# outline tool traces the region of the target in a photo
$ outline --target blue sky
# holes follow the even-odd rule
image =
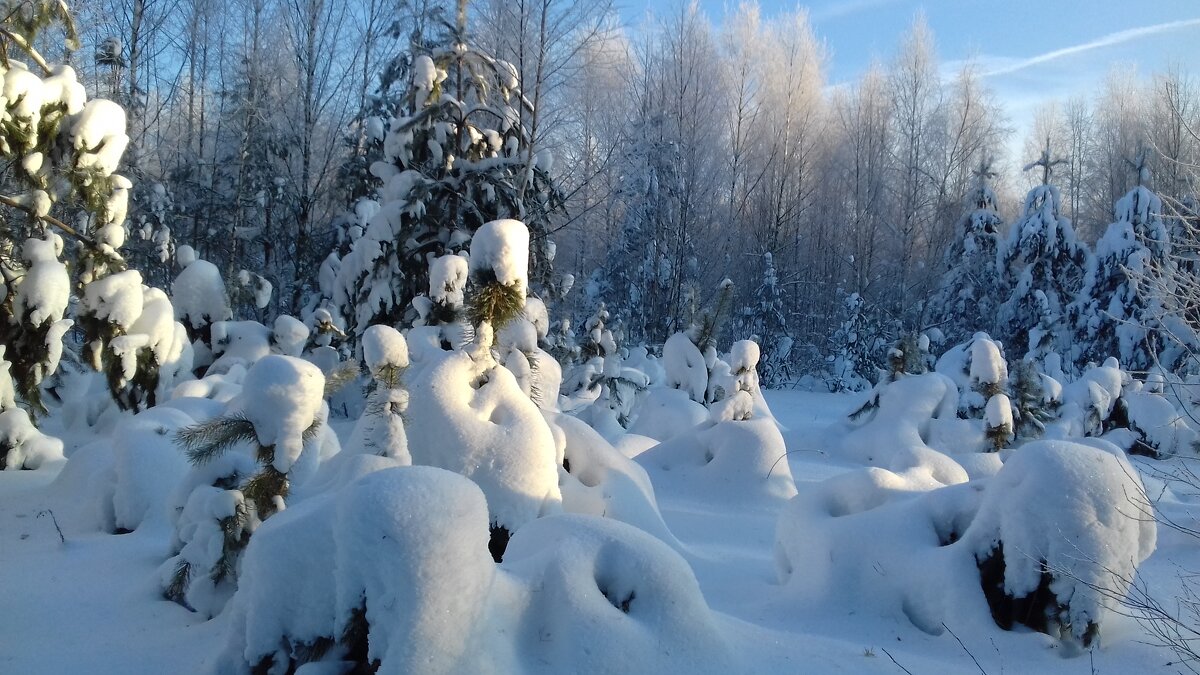
[[[798,5],[808,8],[816,33],[826,43],[831,56],[829,78],[833,84],[854,80],[874,59],[889,60],[916,13],[923,12],[934,33],[939,57],[949,66],[972,57],[987,76],[985,81],[1003,102],[1017,133],[1013,144],[1018,147],[1037,107],[1045,102],[1098,91],[1112,66],[1135,66],[1146,75],[1176,65],[1200,78],[1200,0],[818,0]],[[627,0],[626,15],[632,18],[665,7],[679,0]],[[705,12],[716,22],[737,2],[701,0]],[[762,11],[766,17],[797,6],[775,0],[761,0]]]

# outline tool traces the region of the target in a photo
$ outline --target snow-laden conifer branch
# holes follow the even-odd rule
[[[0,203],[23,211],[31,217],[44,222],[63,232],[94,249],[98,249],[97,243],[91,238],[68,225],[56,217],[42,213],[34,206],[12,197],[0,195]]]
[[[245,416],[237,415],[228,417],[218,417],[199,424],[180,429],[176,434],[176,441],[184,447],[186,455],[193,464],[204,464],[219,456],[227,449],[240,442],[253,442],[256,438],[253,424]]]

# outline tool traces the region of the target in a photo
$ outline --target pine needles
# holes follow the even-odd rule
[[[188,459],[194,465],[202,465],[218,457],[231,447],[241,442],[255,442],[257,437],[252,423],[242,415],[238,415],[218,417],[198,424],[182,428],[176,432],[176,442],[184,447]]]
[[[164,591],[164,596],[169,600],[185,606],[185,595],[191,579],[191,563],[185,560],[181,560],[177,565],[172,575],[171,580]]]
[[[733,282],[727,279],[721,283],[719,293],[713,306],[704,310],[699,319],[688,332],[688,336],[703,354],[710,347],[715,347],[722,329],[732,307],[734,287]]]
[[[503,327],[519,315],[524,305],[524,296],[520,289],[517,285],[505,285],[497,283],[489,283],[478,289],[469,302],[469,315],[472,322],[478,324],[486,321],[497,328]]]
[[[334,368],[325,375],[324,396],[329,397],[335,394],[354,381],[359,377],[361,371],[357,361],[351,360],[343,363]]]

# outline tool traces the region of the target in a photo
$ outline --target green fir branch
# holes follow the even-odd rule
[[[179,429],[175,435],[175,441],[184,448],[189,461],[194,465],[202,465],[218,457],[235,444],[242,442],[256,442],[256,436],[253,424],[241,414],[218,417],[204,422]]]

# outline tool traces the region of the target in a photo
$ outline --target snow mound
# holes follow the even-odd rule
[[[367,328],[362,339],[364,359],[369,370],[375,372],[386,366],[397,368],[406,368],[409,364],[409,358],[407,342],[402,334],[392,327],[383,325],[377,325]]]
[[[835,425],[827,434],[834,455],[864,464],[900,472],[911,471],[925,476],[929,487],[967,482],[968,475],[961,465],[949,456],[932,448],[925,440],[936,437],[938,426],[957,426],[957,388],[952,380],[939,373],[927,373],[922,375],[905,376],[876,390],[874,408],[864,412],[859,426],[843,423]]]
[[[184,267],[172,286],[171,293],[175,314],[175,318],[194,330],[199,330],[213,323],[231,318],[232,314],[228,304],[226,288],[219,269],[212,262],[196,259],[194,251],[189,248],[177,251],[179,263]]]
[[[691,399],[687,392],[672,388],[656,387],[648,390],[636,409],[636,417],[629,429],[629,433],[645,436],[661,442],[688,431],[707,421],[708,412],[703,405]]]
[[[1188,424],[1183,414],[1162,394],[1143,391],[1124,393],[1121,400],[1124,406],[1129,428],[1147,448],[1145,453],[1157,457],[1163,457],[1175,455],[1194,456],[1200,438],[1200,434]]]
[[[704,357],[696,346],[685,333],[676,333],[669,338],[664,345],[662,362],[665,369],[667,387],[683,390],[694,401],[701,403],[705,402],[709,381],[708,368]]]
[[[321,413],[323,401],[325,378],[318,367],[300,359],[278,355],[269,355],[256,362],[247,372],[242,385],[242,414],[253,424],[258,441],[262,446],[274,446],[273,467],[285,475],[299,458],[305,444],[304,435]]]
[[[520,220],[504,219],[488,222],[481,226],[474,234],[471,241],[469,268],[472,275],[488,270],[501,285],[514,286],[524,296],[528,283],[529,253],[529,230]]]
[[[707,422],[639,454],[636,459],[650,474],[654,484],[661,490],[704,495],[705,501],[764,504],[790,498],[797,493],[786,457],[785,443],[775,421],[769,417]],[[750,397],[743,393],[742,398],[749,409]]]
[[[1101,441],[1089,445],[1059,441],[1037,441],[1017,449],[989,485],[977,516],[964,540],[979,562],[983,586],[998,624],[1008,629],[1015,621],[1049,633],[1073,637],[1087,646],[1099,632],[1103,618],[1116,607],[1114,598],[1125,595],[1139,565],[1156,549],[1156,528],[1153,519],[1132,517],[1150,507],[1140,478],[1118,449]]]
[[[0,469],[9,470],[38,469],[49,463],[63,460],[63,443],[60,439],[43,434],[33,424],[26,412],[19,408],[11,408],[0,413]]]
[[[663,542],[621,522],[576,515],[562,515],[536,521],[515,536],[502,569],[505,580],[520,583],[521,600],[528,603],[522,615],[497,627],[520,625],[525,633],[518,638],[526,647],[517,663],[499,665],[497,672],[575,673],[582,675],[641,672],[726,674],[744,671],[732,655],[724,630],[705,602],[693,572],[681,556]]]
[[[186,457],[176,444],[174,435],[177,430],[195,423],[194,419],[179,409],[159,406],[119,422],[112,436],[114,478],[113,494],[114,526],[117,531],[134,531],[145,522],[166,523],[171,495],[174,489],[189,471],[190,465]]]
[[[789,502],[782,511],[777,526],[775,550],[776,568],[785,591],[780,599],[791,613],[809,612],[818,617],[856,612],[905,619],[927,633],[941,634],[941,622],[984,628],[991,624],[971,555],[952,546],[968,528],[980,501],[981,483],[960,484],[927,492],[928,486],[920,479],[873,467],[838,475],[813,486]]]
[[[667,543],[677,550],[682,550],[682,545],[670,531],[661,516],[649,476],[641,466],[621,453],[593,428],[577,418],[559,413],[545,412],[563,457],[564,475],[560,480],[564,511],[607,517],[635,526]]]
[[[448,352],[414,340],[410,342],[413,363],[404,379],[409,391],[406,431],[413,464],[441,467],[473,479],[487,496],[492,522],[512,532],[541,515],[557,510],[561,501],[554,440],[548,426],[534,402],[523,393],[512,373],[505,368],[475,361],[467,352]]]

